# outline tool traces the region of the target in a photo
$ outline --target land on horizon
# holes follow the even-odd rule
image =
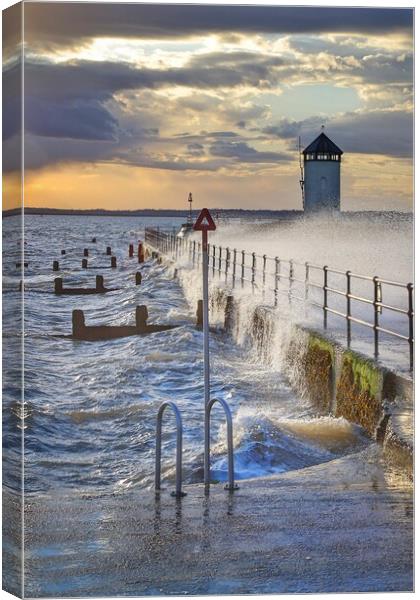
[[[96,209],[70,209],[48,208],[25,207],[23,212],[28,215],[73,216],[83,215],[88,216],[102,216],[106,217],[113,216],[121,217],[125,216],[132,217],[183,217],[188,218],[189,214],[189,210],[175,209],[144,209],[122,210]],[[283,210],[261,209],[238,209],[212,208],[211,212],[216,215],[222,215],[234,217],[240,217],[251,216],[292,218],[305,215],[303,210]],[[413,211],[381,210],[366,210],[362,211],[341,211],[338,215],[349,217],[353,216],[389,214],[401,214],[412,215]],[[20,208],[3,210],[3,217],[7,217],[19,215],[22,212]],[[197,216],[199,209],[193,209],[193,216]]]

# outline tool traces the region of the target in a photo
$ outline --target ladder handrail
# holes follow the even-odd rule
[[[157,416],[156,433],[156,446],[155,469],[155,490],[159,492],[161,481],[161,447],[162,425],[163,414],[167,408],[171,408],[175,415],[177,432],[176,447],[176,483],[175,492],[172,492],[172,495],[178,498],[182,497],[186,495],[182,490],[182,439],[183,431],[181,415],[178,408],[174,402],[170,401],[165,401],[160,405]]]
[[[228,404],[224,399],[214,398],[207,403],[205,411],[205,435],[208,436],[208,443],[206,446],[208,454],[210,453],[210,415],[214,404],[219,403],[223,408],[225,413],[227,428],[227,440],[228,462],[228,483],[225,487],[226,490],[232,491],[240,488],[234,483],[234,467],[233,444],[233,434],[232,415]],[[210,484],[210,461],[208,456],[207,464],[208,466],[208,471],[205,475],[205,484]]]

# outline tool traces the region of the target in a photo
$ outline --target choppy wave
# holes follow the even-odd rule
[[[26,218],[28,268],[25,279],[25,405],[20,406],[20,387],[15,383],[19,375],[19,341],[5,365],[5,426],[6,451],[19,461],[18,428],[25,425],[25,485],[27,493],[67,488],[118,493],[129,487],[150,487],[153,481],[156,413],[161,402],[169,399],[177,402],[184,418],[184,474],[187,481],[198,481],[202,476],[203,427],[202,335],[195,327],[196,302],[200,296],[200,281],[197,272],[180,269],[180,280],[174,280],[172,266],[149,261],[141,267],[143,278],[141,286],[134,286],[134,274],[140,268],[135,259],[128,259],[128,245],[142,237],[145,223],[128,218],[64,217],[30,217]],[[295,469],[322,462],[363,447],[369,443],[359,429],[342,420],[317,418],[312,407],[293,393],[278,364],[262,363],[246,344],[246,316],[253,306],[245,302],[243,326],[236,344],[219,335],[211,335],[212,373],[212,395],[228,400],[234,416],[236,474],[240,479]],[[140,304],[148,305],[150,322],[176,324],[178,328],[157,334],[94,343],[75,341],[62,336],[71,334],[71,310],[82,307],[88,324],[133,324],[135,307]],[[59,260],[65,285],[91,286],[99,270],[80,269],[83,247],[89,247],[89,264],[106,265],[105,246],[111,244],[119,268],[103,270],[106,285],[118,289],[104,296],[56,297],[52,292],[53,281],[52,260]],[[212,478],[227,479],[223,413],[216,410],[212,414]],[[10,291],[5,302],[6,322],[5,334],[13,341],[18,333],[11,325],[18,296],[19,275],[14,263],[6,261],[5,270]],[[162,473],[166,482],[174,478],[175,429],[172,415],[166,414],[164,420]],[[16,242],[20,220],[8,219],[10,229],[5,234],[5,255]],[[15,486],[14,476],[6,474],[6,485]],[[60,252],[63,247],[68,251],[63,258]],[[97,244],[89,243],[95,235]]]

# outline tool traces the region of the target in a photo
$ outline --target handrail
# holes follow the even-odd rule
[[[350,347],[352,340],[351,323],[357,323],[373,330],[375,359],[379,353],[379,332],[385,333],[396,338],[408,340],[410,369],[413,370],[414,350],[414,302],[413,297],[414,287],[412,283],[406,284],[374,276],[365,275],[319,265],[309,262],[303,263],[290,259],[269,256],[234,249],[233,253],[227,248],[218,245],[216,257],[216,245],[210,245],[209,264],[212,258],[211,272],[214,277],[217,272],[220,279],[224,272],[225,282],[231,281],[232,287],[250,285],[254,294],[257,289],[266,301],[267,292],[271,292],[274,307],[278,306],[278,295],[287,295],[289,299],[302,301],[307,305],[318,307],[323,311],[324,328],[328,328],[328,313],[347,319],[347,346]],[[178,247],[181,253],[187,252],[194,268],[201,268],[197,255],[202,251],[197,242],[176,238],[173,234],[147,229],[146,238],[163,252],[172,253],[174,260],[178,255]],[[404,336],[401,332],[382,327],[379,320],[383,310],[407,317],[408,336]],[[406,289],[407,297],[407,308],[392,305],[383,301],[383,285],[386,289],[393,288]],[[361,303],[372,307],[372,321],[370,322],[352,316],[352,304]],[[372,293],[366,297],[358,294],[351,284],[357,281],[372,283]],[[346,300],[346,313],[331,308],[331,299],[338,296]],[[343,277],[343,289],[339,289],[342,285],[329,280],[329,274]],[[305,269],[304,280],[296,276],[296,267]],[[318,282],[311,276],[315,270],[322,275],[322,281]],[[318,303],[313,295],[318,290],[322,295],[322,301]],[[301,288],[303,297],[295,295]]]
[[[160,405],[157,416],[156,435],[156,446],[155,469],[155,490],[158,491],[161,489],[161,447],[162,425],[162,419],[166,408],[171,408],[175,415],[177,431],[176,450],[176,486],[175,491],[171,493],[172,496],[180,498],[186,495],[186,493],[182,491],[182,419],[178,408],[174,402],[170,401],[165,401]]]
[[[205,411],[205,451],[207,455],[205,463],[206,467],[204,476],[206,485],[209,485],[210,481],[210,415],[214,404],[219,403],[223,408],[225,413],[227,428],[227,440],[228,462],[228,484],[226,484],[225,489],[229,491],[233,491],[239,489],[238,485],[234,481],[234,467],[233,444],[233,434],[232,417],[230,409],[227,403],[224,399],[216,398],[212,398],[207,404]]]

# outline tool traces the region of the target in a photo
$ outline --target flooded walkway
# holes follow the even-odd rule
[[[240,490],[230,495],[220,485],[212,486],[209,496],[205,496],[201,485],[187,486],[188,495],[181,501],[175,501],[166,490],[156,502],[151,492],[139,491],[113,497],[69,494],[31,500],[26,510],[26,596],[88,596],[190,594],[232,594],[247,593],[408,591],[412,589],[412,495],[409,485],[394,480],[380,467],[377,447],[371,447],[356,456],[352,455],[301,470],[265,478],[242,481]],[[65,552],[59,553],[56,548],[65,548]]]

